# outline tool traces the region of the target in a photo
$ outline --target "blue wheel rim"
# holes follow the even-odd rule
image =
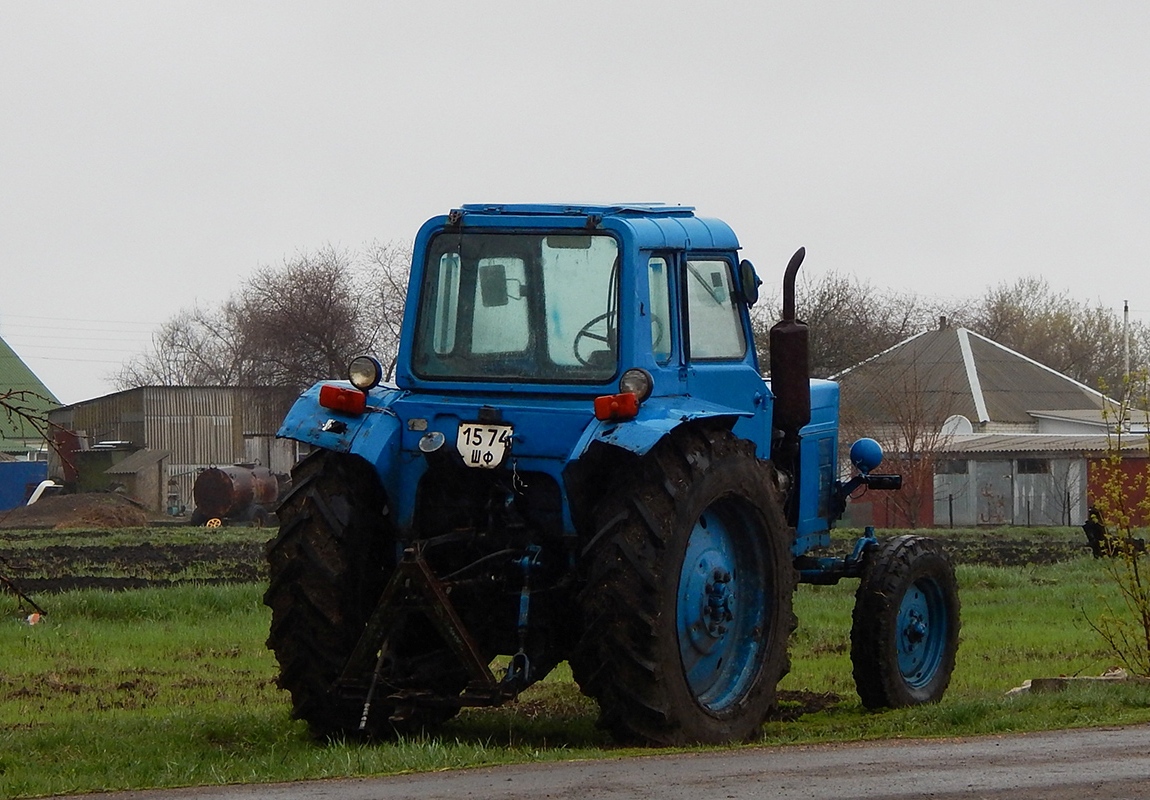
[[[697,520],[690,534],[680,571],[676,608],[677,631],[682,669],[689,689],[698,703],[710,712],[721,712],[738,702],[752,685],[760,669],[765,646],[764,632],[770,611],[768,600],[768,577],[763,546],[745,514],[731,501],[709,507]]]
[[[917,689],[929,684],[936,676],[945,654],[949,622],[948,611],[942,587],[934,578],[924,577],[914,582],[907,590],[901,601],[898,613],[895,632],[898,666],[903,679],[909,687]]]

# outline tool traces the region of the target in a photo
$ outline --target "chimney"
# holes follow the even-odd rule
[[[940,315],[939,320],[939,331],[946,330],[949,328],[947,316],[943,315]]]

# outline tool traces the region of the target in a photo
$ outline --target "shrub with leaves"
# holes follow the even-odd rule
[[[1097,553],[1102,556],[1105,568],[1120,592],[1121,604],[1104,602],[1104,610],[1089,622],[1129,671],[1142,676],[1150,675],[1150,558],[1147,554],[1145,539],[1135,534],[1150,521],[1150,460],[1131,460],[1130,455],[1150,455],[1150,382],[1143,372],[1126,378],[1119,407],[1104,408],[1109,440],[1106,457],[1098,467],[1099,475],[1091,513],[1103,527]]]

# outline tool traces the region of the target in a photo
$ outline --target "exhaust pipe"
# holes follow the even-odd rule
[[[775,397],[773,425],[784,434],[771,456],[778,465],[792,471],[797,467],[799,432],[811,420],[809,357],[809,330],[806,324],[796,319],[795,296],[795,283],[798,271],[805,256],[805,248],[800,247],[791,258],[784,275],[783,288],[783,318],[771,328],[769,340],[771,389]]]

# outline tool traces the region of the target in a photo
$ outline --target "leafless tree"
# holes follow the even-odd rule
[[[112,378],[119,389],[147,385],[232,385],[240,382],[244,368],[242,348],[237,324],[239,311],[234,301],[228,301],[217,309],[207,309],[197,306],[183,310],[162,325],[152,336],[152,348],[146,353],[137,355],[123,365]]]
[[[244,383],[301,388],[319,379],[342,376],[349,358],[366,349],[370,342],[366,312],[368,300],[355,285],[349,253],[329,247],[314,253],[301,253],[278,268],[264,267],[246,281],[236,300],[239,316],[236,323],[245,358]]]
[[[43,409],[45,404],[52,403],[50,399],[30,390],[12,390],[0,392],[0,416],[3,420],[8,433],[14,438],[41,438],[50,444],[51,440],[47,415]],[[26,435],[29,428],[35,433],[35,437]]]
[[[816,377],[826,377],[848,368],[934,325],[937,314],[933,306],[915,294],[881,290],[855,277],[831,272],[817,279],[801,279],[796,292],[797,316],[808,325],[810,333],[809,349],[811,373]],[[763,303],[755,311],[753,320],[761,364],[769,364],[769,329],[781,315],[781,305],[776,307]]]
[[[277,267],[263,267],[242,283],[241,288],[217,308],[184,310],[162,325],[153,337],[151,349],[128,362],[113,378],[120,389],[144,385],[263,385],[297,391],[319,379],[342,376],[349,360],[360,353],[376,353],[384,363],[394,363],[405,300],[410,247],[402,243],[372,243],[361,254],[327,246],[314,252],[300,252]]]
[[[872,436],[882,445],[884,452],[883,471],[903,475],[902,489],[889,493],[889,502],[910,527],[917,528],[927,520],[923,517],[933,506],[935,464],[944,454],[944,448],[951,438],[943,429],[945,420],[954,413],[958,395],[944,386],[940,391],[923,392],[926,380],[918,365],[911,363],[899,369],[857,373],[849,383],[844,383],[841,427],[844,446],[860,435]]]
[[[992,288],[979,300],[971,303],[961,315],[962,323],[983,335],[1085,384],[1113,392],[1120,391],[1124,378],[1124,322],[1116,311],[1098,304],[1079,300],[1053,290],[1044,278],[1025,277]],[[1131,365],[1135,368],[1145,365],[1150,354],[1150,330],[1142,322],[1132,321],[1129,331]]]
[[[363,255],[363,281],[369,289],[371,316],[376,326],[372,334],[372,350],[384,365],[389,374],[393,372],[399,345],[401,327],[406,304],[412,252],[410,243],[395,240],[382,243],[376,241],[367,246]]]

